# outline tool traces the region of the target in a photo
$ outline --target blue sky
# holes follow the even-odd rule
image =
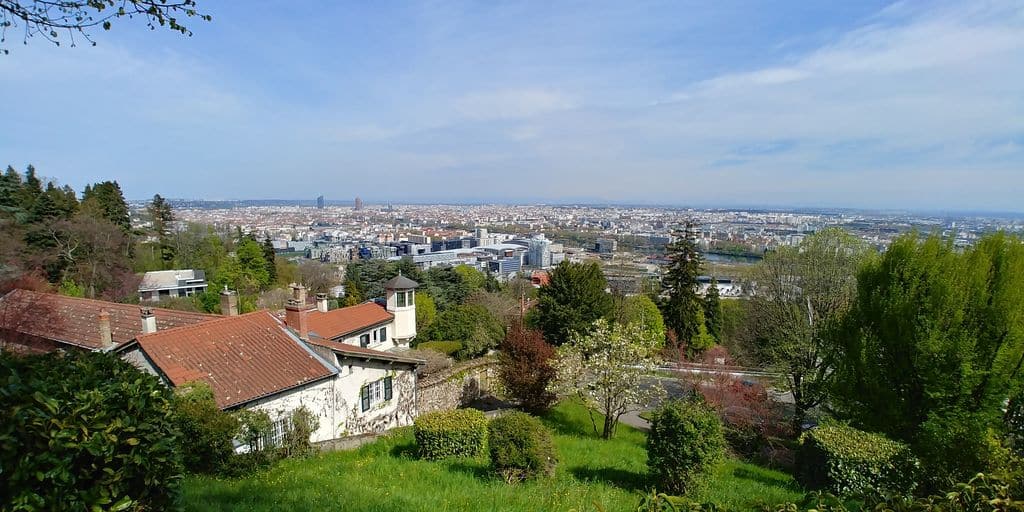
[[[1024,4],[1019,1],[911,2],[639,2],[234,2],[199,0],[213,22],[190,21],[191,39],[124,20],[94,34],[97,47],[57,48],[36,37],[26,45],[10,32],[0,67],[0,164],[28,165],[79,189],[87,182],[116,178],[131,199],[160,195],[190,198],[315,198],[407,201],[616,202],[717,206],[754,205],[1023,211],[1024,184]]]

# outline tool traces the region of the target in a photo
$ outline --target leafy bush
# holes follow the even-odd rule
[[[178,452],[180,435],[175,425],[171,393],[156,377],[146,374],[110,353],[54,354],[21,358],[5,354],[0,356],[0,490],[1,508],[16,510],[162,510],[175,508],[182,468]]]
[[[986,473],[999,470],[1003,462],[1011,458],[1011,450],[1002,446],[1000,436],[992,427],[993,422],[984,414],[953,409],[946,411],[932,413],[920,427],[920,432],[913,444],[914,451],[922,459],[923,479],[929,490],[940,488],[948,482],[961,482],[969,479],[980,471]]]
[[[682,495],[699,490],[707,481],[716,464],[724,458],[725,442],[721,421],[713,410],[701,401],[687,402],[671,401],[651,413],[651,429],[647,439],[648,467],[659,490]]]
[[[272,428],[272,422],[268,413],[261,410],[242,409],[234,413],[239,425],[238,439],[248,445],[248,452],[255,452],[262,451],[265,447],[263,443],[266,438],[270,433]]]
[[[186,469],[193,472],[208,473],[219,471],[222,466],[234,453],[233,440],[239,431],[239,422],[235,417],[220,410],[215,401],[213,392],[208,384],[199,381],[187,383],[174,391],[174,416],[175,422],[182,435],[183,442],[181,448],[182,460]]]
[[[486,451],[487,420],[482,411],[471,409],[458,409],[456,410],[431,412],[417,418],[414,423],[414,433],[421,458],[435,460],[451,457],[478,457]]]
[[[292,411],[289,421],[289,426],[285,432],[283,438],[282,448],[285,457],[305,457],[311,455],[315,450],[310,441],[310,437],[319,427],[319,420],[308,408],[302,406]]]
[[[557,462],[557,455],[550,432],[537,418],[521,412],[510,412],[491,421],[488,427],[488,445],[493,469],[507,481],[511,483],[540,476],[552,476]]]
[[[450,357],[454,355],[463,348],[463,344],[457,341],[428,341],[417,344],[416,348],[420,350],[428,350],[440,353]]]
[[[556,350],[544,340],[543,335],[539,330],[531,330],[518,325],[512,327],[501,346],[501,354],[499,358],[499,377],[506,394],[518,403],[523,410],[536,414],[541,413],[549,409],[557,398],[548,388],[557,375],[557,369],[552,365]]]
[[[820,426],[801,435],[797,458],[797,477],[806,487],[814,489],[825,489],[840,496],[878,496],[894,494],[910,494],[915,488],[919,464],[907,445],[887,438],[883,435],[861,431],[848,426],[833,423]]]

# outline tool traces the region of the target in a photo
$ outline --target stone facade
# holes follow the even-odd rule
[[[469,403],[485,394],[496,390],[497,378],[497,362],[495,358],[485,357],[463,362],[439,373],[419,380],[417,388],[417,414],[424,414],[432,411],[456,409]]]

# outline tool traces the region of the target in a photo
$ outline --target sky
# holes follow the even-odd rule
[[[0,62],[0,165],[35,165],[39,173],[80,189],[87,183],[115,178],[131,200],[152,197],[211,199],[313,199],[418,202],[576,202],[718,206],[833,207],[1024,212],[1024,2],[1011,0],[947,2],[811,1],[411,2],[197,1],[213,21],[188,20],[193,36],[150,30],[136,20],[118,20],[110,31],[93,31],[96,46],[56,47],[37,36],[26,43],[15,30],[8,32]]]

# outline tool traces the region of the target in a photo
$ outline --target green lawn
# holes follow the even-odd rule
[[[645,434],[621,424],[614,440],[605,441],[594,436],[587,413],[579,404],[563,403],[544,418],[555,432],[560,461],[555,478],[511,486],[491,476],[485,460],[455,460],[432,462],[417,460],[411,429],[402,429],[374,443],[356,450],[321,454],[311,459],[284,461],[271,470],[246,479],[232,480],[201,477],[187,477],[182,490],[187,511],[404,511],[522,510],[595,511],[597,502],[607,511],[634,510],[641,494],[653,485],[646,477]],[[712,485],[701,499],[743,509],[761,502],[774,503],[799,500],[804,494],[788,475],[731,459],[721,466]]]

